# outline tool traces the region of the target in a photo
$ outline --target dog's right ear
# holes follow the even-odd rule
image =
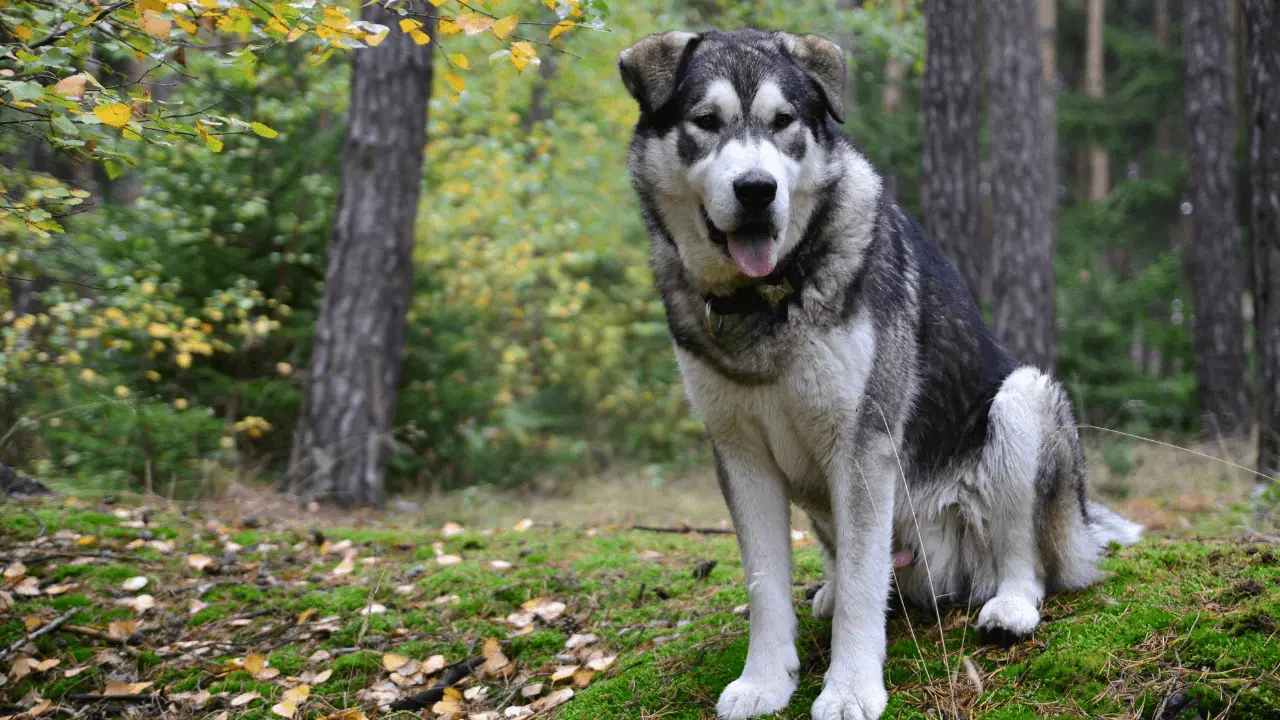
[[[694,33],[677,31],[647,36],[620,53],[618,57],[618,66],[624,85],[644,112],[654,112],[666,104],[674,93],[681,67],[686,57],[697,45],[700,36]]]

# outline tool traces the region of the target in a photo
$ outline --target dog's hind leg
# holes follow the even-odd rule
[[[816,535],[820,541],[824,575],[824,584],[813,597],[811,611],[814,618],[821,619],[832,619],[834,612],[838,578],[835,555],[834,532],[829,518],[823,518],[810,513],[810,521]]]
[[[717,704],[717,716],[723,720],[741,720],[778,711],[785,707],[798,684],[799,662],[795,644],[797,625],[792,600],[792,554],[790,534],[789,502],[785,482],[768,456],[718,444],[715,450],[717,476],[732,517],[739,545],[748,592],[750,634],[747,658],[742,675],[724,689]]]
[[[1024,367],[1007,377],[995,397],[989,413],[988,437],[978,468],[977,488],[980,506],[969,512],[968,522],[986,542],[981,543],[993,559],[995,593],[982,608],[976,625],[986,641],[1010,644],[1030,634],[1039,623],[1039,604],[1045,595],[1045,572],[1037,529],[1037,486],[1046,470],[1056,474],[1056,468],[1044,468],[1044,461],[1055,460],[1045,447],[1053,420],[1051,395],[1056,389],[1051,379],[1034,368]],[[971,578],[976,586],[990,586],[992,578]]]

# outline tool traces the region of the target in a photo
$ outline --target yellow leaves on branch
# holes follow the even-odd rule
[[[465,89],[466,84],[464,78],[452,72],[447,71],[445,74],[445,82],[453,89],[455,93],[460,95]]]
[[[512,63],[518,71],[522,72],[528,65],[536,61],[536,53],[531,43],[523,41],[511,43],[511,51],[510,58]]]
[[[519,23],[517,15],[511,15],[495,21],[492,26],[492,32],[500,39],[505,40],[515,30]]]
[[[128,122],[132,114],[132,109],[128,105],[121,103],[110,103],[95,107],[93,111],[94,115],[104,124],[114,127],[124,127]]]
[[[144,11],[138,19],[138,26],[147,34],[155,38],[163,40],[169,39],[172,29],[172,21],[165,19],[159,17],[157,11]]]
[[[454,18],[453,22],[468,36],[475,35],[490,29],[496,23],[493,18],[485,17],[476,13],[463,13]]]
[[[557,25],[552,28],[549,34],[549,40],[554,40],[561,35],[578,26],[576,23],[566,19],[567,20],[561,20]]]
[[[449,56],[450,63],[462,69],[469,69],[469,62],[466,56],[460,53],[454,53]]]
[[[252,122],[250,126],[251,130],[256,134],[262,137],[270,139],[277,137],[279,132],[262,123],[258,122]]]
[[[54,87],[54,92],[59,95],[70,98],[77,99],[83,96],[87,84],[90,79],[89,75],[83,73],[79,73],[62,79]]]
[[[425,32],[421,30],[423,24],[421,21],[406,18],[399,21],[399,26],[402,32],[408,34],[414,41],[417,45],[427,45],[430,41],[430,36]]]

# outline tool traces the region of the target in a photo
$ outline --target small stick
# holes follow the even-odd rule
[[[428,709],[444,697],[444,690],[460,681],[472,673],[474,669],[485,662],[485,658],[481,656],[476,656],[450,666],[431,688],[421,693],[393,702],[390,706],[390,710],[401,711],[410,711]]]
[[[682,524],[675,527],[665,527],[642,525],[631,525],[631,529],[636,530],[652,532],[683,534],[736,534],[733,529],[712,528],[687,526]]]
[[[16,651],[25,644],[55,630],[77,613],[77,610],[72,610],[55,619],[46,625],[15,641],[7,648],[4,654],[6,656]]]
[[[105,695],[91,694],[71,694],[64,696],[64,700],[77,703],[120,702],[160,702],[166,698],[162,695],[158,694],[153,695],[139,694]]]

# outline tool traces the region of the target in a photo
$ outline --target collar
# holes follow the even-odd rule
[[[727,296],[712,295],[704,296],[706,329],[711,336],[716,336],[721,329],[726,315],[746,315],[774,310],[781,302],[792,295],[796,291],[785,273],[767,277],[758,282],[744,287]]]

